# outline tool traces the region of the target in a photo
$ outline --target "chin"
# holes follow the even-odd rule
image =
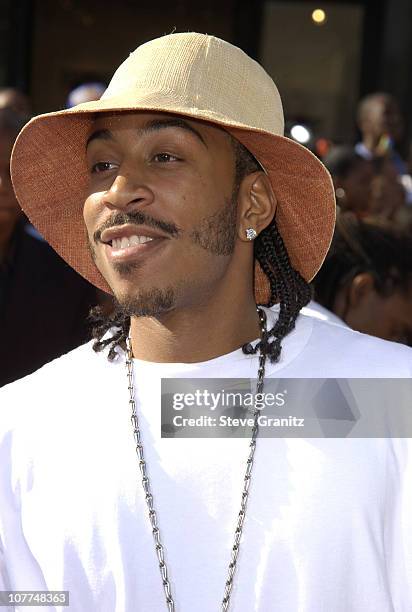
[[[141,316],[155,317],[174,309],[176,302],[175,290],[171,287],[163,289],[154,287],[149,289],[139,289],[138,291],[122,292],[113,291],[120,308],[126,316],[143,317]]]

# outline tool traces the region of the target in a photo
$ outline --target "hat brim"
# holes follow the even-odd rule
[[[111,294],[110,288],[94,264],[89,249],[83,217],[83,207],[89,179],[86,161],[86,142],[93,126],[95,114],[104,112],[139,111],[165,112],[207,121],[223,127],[246,147],[262,165],[269,177],[277,200],[276,221],[293,266],[308,282],[313,278],[324,260],[332,239],[336,214],[334,190],[330,175],[321,162],[306,148],[285,137],[257,130],[250,126],[233,123],[197,109],[177,109],[170,104],[155,105],[151,100],[131,106],[120,99],[110,98],[80,105],[75,108],[39,116],[31,120],[19,134],[12,152],[11,167],[12,180],[18,201],[28,217],[44,238],[68,264],[94,285]],[[268,279],[256,261],[254,284],[256,303],[265,304],[269,302],[270,290]]]

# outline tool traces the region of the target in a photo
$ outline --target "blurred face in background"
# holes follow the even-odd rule
[[[383,218],[390,219],[394,218],[396,214],[406,203],[406,195],[405,190],[399,179],[399,175],[396,168],[390,159],[382,159],[375,162],[375,175],[372,182],[371,189],[371,196],[369,208],[369,213]]]
[[[372,185],[375,175],[375,171],[372,162],[359,158],[344,177],[334,176],[334,181],[338,204],[342,210],[350,210],[360,215],[367,214],[370,206],[370,202],[372,195]]]
[[[387,219],[393,219],[397,212],[405,203],[405,191],[399,180],[399,176],[395,167],[391,161],[386,159],[379,159],[372,161],[359,158],[344,177],[334,177],[337,201],[342,211],[351,211],[361,218],[371,215]]]
[[[395,287],[390,293],[384,295],[376,290],[374,277],[369,273],[365,272],[357,275],[345,286],[339,291],[335,299],[333,311],[354,330],[387,340],[404,343],[412,347],[412,282],[406,290]]]
[[[376,141],[384,134],[389,135],[396,144],[401,140],[403,132],[403,121],[397,101],[392,96],[383,94],[371,97],[364,105],[359,123],[360,129],[364,137],[369,137]]]

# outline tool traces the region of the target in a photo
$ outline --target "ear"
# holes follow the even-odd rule
[[[368,272],[364,272],[359,274],[354,277],[348,289],[347,297],[348,301],[348,307],[356,308],[375,290],[374,285],[374,280],[372,275]]]
[[[246,235],[246,230],[250,228],[254,229],[258,235],[264,229],[268,226],[274,217],[277,205],[277,201],[268,177],[264,172],[258,171],[246,176],[243,180],[240,186],[238,196],[238,209],[239,213],[238,236],[243,241],[248,241]]]

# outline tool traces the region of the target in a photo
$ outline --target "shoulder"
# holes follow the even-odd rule
[[[335,314],[314,300],[312,300],[304,307],[300,311],[301,315],[306,315],[310,317],[314,317],[321,320],[348,328],[347,324]]]
[[[64,261],[52,247],[40,236],[35,228],[28,223],[20,228],[15,265],[28,280],[30,282],[38,283],[40,279],[44,285],[43,292],[48,288],[57,294],[65,295],[65,300],[70,294],[70,302],[76,301],[75,294],[72,294],[74,286],[77,292],[81,290],[88,291],[92,294],[96,294],[96,289]]]
[[[283,340],[280,361],[272,365],[270,376],[277,376],[281,369],[284,376],[312,378],[412,378],[412,348],[357,332],[344,325],[320,316],[306,309],[298,315],[295,327]],[[276,318],[277,306],[267,309],[270,325]]]
[[[3,423],[8,412],[14,415],[21,412],[27,414],[51,409],[55,405],[76,393],[84,392],[91,381],[99,380],[99,375],[104,374],[111,368],[112,364],[107,358],[107,352],[97,353],[93,350],[93,340],[48,363],[32,374],[5,386],[0,389],[0,415]]]
[[[113,412],[118,404],[127,406],[127,387],[124,383],[126,379],[122,361],[112,362],[107,359],[107,351],[98,354],[93,350],[92,341],[43,366],[34,373],[0,389],[0,465],[11,466],[17,471],[21,468],[24,473],[34,457],[41,457],[58,455],[61,449],[73,441],[73,452],[76,452],[76,444],[86,431],[92,431],[102,421]]]
[[[317,364],[321,370],[330,371],[332,376],[373,377],[392,377],[399,378],[412,376],[412,348],[396,343],[387,341],[355,331],[347,327],[304,314],[301,314],[298,319],[296,330],[311,326],[311,331],[304,352],[309,365]]]

